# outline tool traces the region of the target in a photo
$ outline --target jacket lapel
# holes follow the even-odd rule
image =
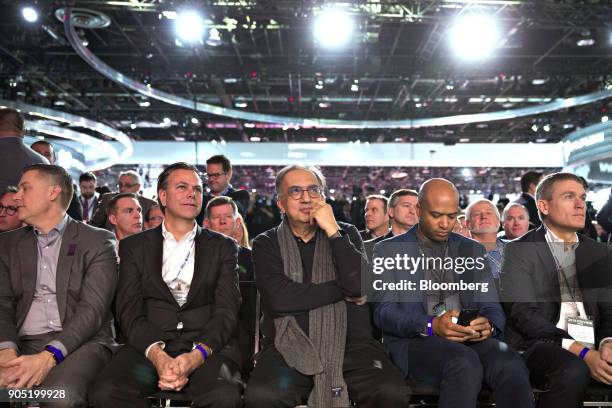
[[[145,269],[142,273],[152,273],[152,281],[161,291],[166,299],[178,307],[178,305],[168,286],[164,280],[162,275],[163,253],[163,244],[162,227],[160,226],[155,229],[155,233],[151,234],[147,234],[149,242],[143,250],[143,255],[145,255]],[[150,257],[146,255],[150,253]]]
[[[189,304],[190,302],[197,293],[204,281],[208,270],[206,262],[206,254],[208,246],[208,240],[205,232],[202,228],[198,226],[196,233],[195,241],[194,268],[192,281],[185,305]]]
[[[78,223],[68,217],[66,228],[63,234],[56,270],[56,296],[61,320],[63,325],[66,314],[67,296],[70,276],[74,259],[77,255],[78,243]]]
[[[18,313],[18,327],[20,327],[26,316],[27,312],[30,308],[33,300],[37,279],[37,262],[38,254],[36,237],[32,227],[27,227],[28,231],[26,231],[19,246],[21,270],[23,271],[22,278],[22,282],[24,290],[24,295],[25,301],[23,309],[23,313]]]

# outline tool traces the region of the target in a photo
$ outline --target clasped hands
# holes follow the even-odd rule
[[[26,355],[18,356],[16,350],[12,349],[2,349],[0,352],[0,388],[32,388],[41,384],[56,364],[52,354],[46,351],[31,355]]]
[[[158,386],[161,390],[167,390],[178,391],[182,390],[189,380],[189,376],[204,362],[203,357],[199,350],[195,349],[190,352],[184,353],[174,358],[170,357],[160,346],[156,345],[149,352],[148,358],[156,368],[159,377]]]
[[[453,317],[459,318],[460,312],[457,310],[450,310],[442,315],[433,319],[432,328],[435,334],[448,340],[462,343],[467,341],[476,342],[483,341],[492,336],[492,327],[488,319],[484,316],[480,316],[470,322],[469,326],[462,326],[457,324],[452,321]]]

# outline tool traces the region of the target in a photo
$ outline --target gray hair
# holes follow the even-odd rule
[[[512,203],[509,203],[504,209],[502,213],[502,219],[501,217],[502,222],[505,222],[509,211],[512,208],[517,207],[523,210],[529,221],[529,214],[527,208],[523,205],[519,203],[515,202]]]
[[[119,178],[123,176],[127,176],[131,177],[134,182],[138,184],[142,184],[140,175],[135,171],[133,170],[128,170],[123,172],[122,171],[119,175]]]
[[[499,211],[495,205],[491,200],[485,199],[481,199],[474,202],[469,205],[468,206],[465,211],[465,217],[467,221],[471,221],[471,212],[474,206],[478,204],[485,203],[489,204],[494,210],[494,212],[498,220],[500,220],[500,216]]]
[[[280,170],[276,175],[275,186],[276,191],[277,195],[281,195],[280,189],[284,179],[287,174],[292,171],[297,170],[303,170],[312,173],[315,177],[320,187],[325,191],[326,187],[326,180],[320,170],[313,166],[289,165]]]

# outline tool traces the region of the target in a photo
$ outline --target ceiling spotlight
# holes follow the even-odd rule
[[[358,92],[359,90],[359,86],[355,83],[351,85],[351,88],[350,88],[352,92]]]
[[[168,124],[172,123],[171,122],[171,119],[168,117],[164,117],[163,119],[163,123]]]
[[[538,127],[537,124],[533,124],[531,128],[533,132],[537,132],[538,131]]]
[[[316,19],[314,25],[314,36],[317,42],[323,46],[329,48],[336,48],[346,44],[350,40],[353,30],[353,21],[347,12],[339,9],[329,9],[322,12]]]
[[[178,36],[183,42],[191,43],[202,42],[202,38],[204,34],[204,22],[200,14],[193,10],[186,10],[180,12],[177,19],[175,21],[175,28]]]
[[[28,22],[33,23],[37,21],[39,16],[37,11],[35,8],[31,7],[25,7],[23,8],[22,9],[22,15],[24,19]]]
[[[325,109],[330,107],[332,105],[328,102],[321,102],[317,105],[321,108],[324,108]]]
[[[235,105],[236,108],[246,108],[248,106],[247,102],[236,102]]]
[[[260,142],[261,140],[261,138],[257,136],[251,136],[250,139],[251,142]]]
[[[191,119],[191,123],[195,125],[199,124],[200,123],[198,119],[196,117],[192,117]]]
[[[548,124],[546,124],[543,126],[543,130],[546,132],[549,132],[551,128],[552,127]]]
[[[148,101],[141,101],[140,103],[139,101],[139,106],[142,107],[147,108],[145,107],[150,107],[151,103]]]
[[[454,53],[460,58],[468,60],[476,60],[483,59],[491,55],[499,43],[499,32],[497,23],[493,17],[477,14],[471,14],[469,15],[463,15],[457,18],[452,25],[449,33],[450,43]]]
[[[607,115],[605,115],[601,117],[601,122],[604,123],[608,122],[609,118]]]
[[[317,137],[316,140],[318,142],[326,142],[328,141],[327,137]]]

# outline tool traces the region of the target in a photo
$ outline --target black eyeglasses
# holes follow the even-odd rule
[[[14,215],[17,211],[18,210],[17,207],[11,206],[5,206],[1,204],[0,205],[0,212],[1,214],[3,210],[6,210],[6,214],[9,216],[10,216]]]
[[[307,191],[310,198],[319,198],[323,192],[321,187],[317,185],[311,185],[305,188],[297,186],[293,186],[289,187],[288,191],[288,195],[293,199],[298,200],[302,198],[304,191]]]

